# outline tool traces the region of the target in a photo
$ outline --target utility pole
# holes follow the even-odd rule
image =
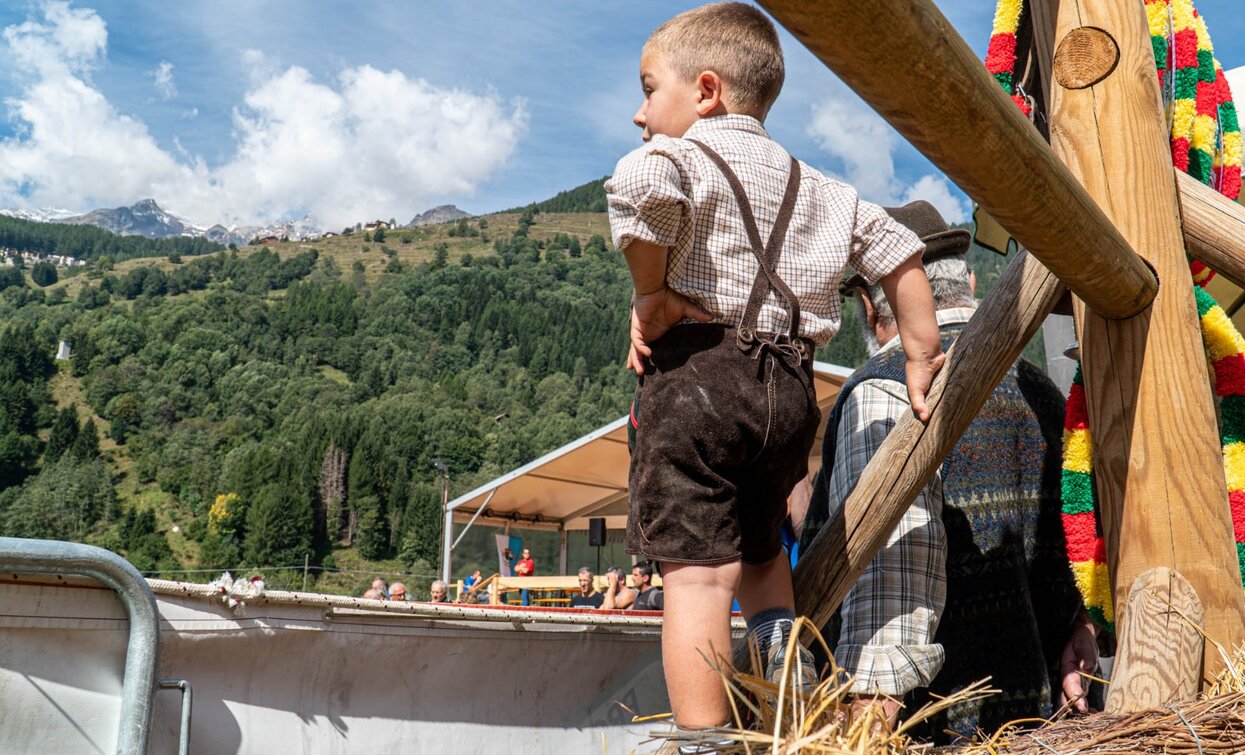
[[[302,591],[306,593],[308,586],[309,556],[310,555],[305,553],[304,562],[303,582]]]

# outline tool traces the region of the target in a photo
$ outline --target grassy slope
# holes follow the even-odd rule
[[[519,213],[500,213],[484,216],[488,226],[482,233],[487,242],[478,237],[461,238],[448,236],[455,223],[424,226],[419,228],[387,231],[384,243],[366,242],[363,232],[313,241],[279,243],[269,247],[284,259],[313,248],[318,250],[322,257],[333,257],[345,276],[349,276],[355,261],[363,262],[367,282],[372,283],[382,276],[389,259],[383,248],[391,249],[400,261],[409,266],[433,260],[438,243],[446,243],[449,249],[449,260],[455,264],[466,252],[477,257],[494,254],[493,240],[499,238],[509,239],[518,226]],[[604,213],[539,213],[528,234],[532,239],[546,240],[560,233],[579,237],[582,245],[595,233],[609,239],[608,216]],[[113,274],[120,276],[137,267],[152,266],[169,271],[177,266],[164,258],[142,258],[124,261],[116,265]],[[64,288],[72,299],[90,278],[80,274],[62,280],[46,289]],[[263,247],[240,247],[239,254],[247,255]],[[478,223],[478,217],[468,221],[474,228]],[[411,239],[409,243],[403,243],[403,237]]]

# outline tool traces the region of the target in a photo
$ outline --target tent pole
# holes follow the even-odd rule
[[[559,525],[560,541],[560,567],[559,574],[564,576],[568,574],[568,533],[563,524]]]
[[[466,525],[463,530],[453,542],[451,546],[451,550],[457,547],[466,533],[475,522],[480,515],[487,507],[500,488],[494,488],[489,494]]]
[[[448,504],[448,476],[443,475],[443,490],[442,501],[444,517],[443,534],[441,580],[447,585],[450,581],[453,526],[453,511]]]

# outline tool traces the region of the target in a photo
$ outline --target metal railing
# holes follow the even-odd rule
[[[0,571],[9,572],[87,576],[98,580],[115,591],[124,605],[130,624],[124,671],[117,748],[118,755],[147,755],[154,695],[157,686],[156,673],[160,651],[159,614],[154,596],[146,581],[132,565],[112,552],[97,547],[67,542],[0,537]]]

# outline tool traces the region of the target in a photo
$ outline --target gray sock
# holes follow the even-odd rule
[[[747,624],[749,636],[756,641],[762,659],[766,659],[774,643],[778,643],[785,647],[791,635],[795,618],[794,610],[782,608],[771,608],[760,612],[747,619]]]
[[[722,747],[729,746],[735,744],[735,739],[728,737],[711,740],[707,739],[699,741],[687,742],[679,745],[679,755],[702,755],[719,752]],[[720,728],[725,728],[731,725],[730,720],[722,725]]]

